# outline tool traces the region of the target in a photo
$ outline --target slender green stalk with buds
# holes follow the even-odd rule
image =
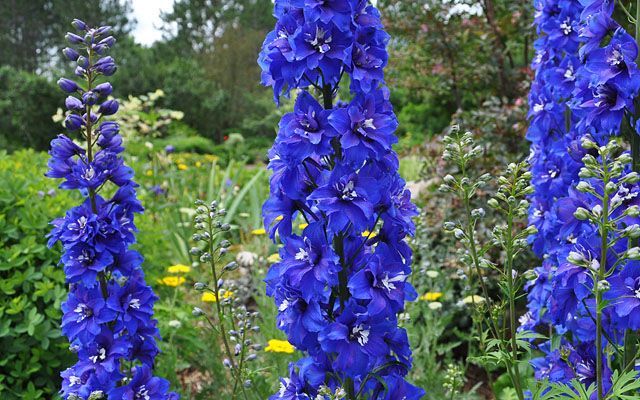
[[[466,220],[445,223],[445,230],[452,233],[461,243],[464,251],[460,255],[460,260],[469,268],[472,293],[470,297],[476,316],[478,332],[482,356],[472,358],[484,365],[490,375],[488,368],[492,365],[500,365],[504,366],[511,380],[519,400],[524,400],[523,383],[519,368],[520,360],[520,346],[518,336],[530,335],[526,332],[516,333],[516,301],[522,284],[520,274],[514,269],[514,261],[527,247],[527,237],[535,232],[535,227],[520,228],[520,222],[526,219],[529,204],[525,198],[533,191],[529,183],[531,176],[526,162],[511,164],[507,167],[505,175],[498,178],[498,189],[494,197],[487,203],[505,221],[493,229],[491,243],[481,243],[476,227],[487,215],[483,208],[473,208],[472,204],[476,199],[478,189],[488,184],[492,179],[491,175],[485,174],[475,179],[470,176],[471,163],[482,154],[482,147],[476,146],[470,133],[461,133],[458,127],[453,127],[449,136],[445,137],[445,150],[443,158],[457,167],[458,171],[456,176],[450,175],[445,176],[441,191],[454,194],[464,205]],[[490,297],[486,278],[491,270],[500,277],[498,282],[502,295],[499,299],[495,300]],[[489,260],[489,251],[493,248],[498,248],[504,255],[504,259],[497,263]],[[475,282],[482,292],[482,297],[478,297],[474,292],[477,288]]]

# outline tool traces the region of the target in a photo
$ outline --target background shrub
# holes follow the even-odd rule
[[[60,130],[51,118],[60,103],[59,90],[55,83],[43,77],[35,75],[3,65],[0,69],[0,148],[11,151],[18,148],[29,147],[40,150],[47,150],[50,139]]]
[[[50,229],[48,222],[61,214],[73,201],[71,194],[55,190],[55,182],[45,178],[42,173],[45,169],[45,154],[28,150],[9,155],[5,152],[0,152],[0,251],[0,346],[2,353],[0,360],[0,399],[51,399],[60,387],[59,371],[69,365],[72,354],[68,349],[68,342],[60,335],[60,303],[64,300],[66,292],[63,272],[56,264],[60,257],[59,249],[47,249],[46,236]]]

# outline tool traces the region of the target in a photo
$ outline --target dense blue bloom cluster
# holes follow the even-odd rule
[[[178,399],[177,395],[168,392],[168,381],[152,376],[153,360],[159,351],[155,341],[158,336],[157,321],[153,319],[153,305],[157,298],[145,281],[141,265],[143,257],[129,247],[135,242],[134,216],[144,210],[136,196],[136,184],[133,180],[133,171],[124,164],[121,154],[123,149],[118,123],[104,119],[118,111],[118,101],[107,98],[113,87],[107,82],[97,84],[100,77],[112,75],[116,70],[115,60],[105,54],[116,41],[109,33],[110,27],[90,28],[83,21],[73,20],[77,33],[68,33],[67,38],[72,46],[63,50],[65,57],[77,64],[75,74],[83,83],[64,78],[58,81],[60,88],[68,94],[65,104],[68,111],[63,125],[70,131],[80,131],[87,146],[83,149],[67,136],[61,134],[51,142],[48,177],[64,179],[60,186],[64,189],[78,189],[85,198],[82,204],[69,210],[64,217],[54,220],[48,246],[61,242],[63,249],[62,263],[70,290],[68,298],[63,304],[62,332],[69,338],[71,350],[78,354],[78,363],[61,373],[63,380],[61,394],[64,399],[118,400],[145,399]],[[116,187],[109,199],[99,194],[108,182]]]
[[[403,380],[411,366],[411,353],[405,330],[398,327],[397,314],[404,310],[404,301],[416,299],[416,293],[407,280],[411,271],[411,251],[404,238],[415,230],[412,219],[417,213],[404,182],[398,174],[398,158],[391,146],[398,140],[394,134],[397,123],[384,82],[383,69],[387,63],[386,45],[390,36],[383,30],[378,10],[365,0],[275,0],[276,27],[267,36],[258,61],[263,70],[262,83],[273,87],[276,101],[292,89],[300,89],[292,112],[282,118],[275,143],[270,152],[270,197],[263,207],[265,226],[273,240],[278,235],[283,245],[280,251],[281,261],[272,266],[266,278],[267,293],[274,298],[279,310],[277,323],[297,349],[308,353],[308,357],[291,366],[290,376],[281,380],[281,389],[272,399],[324,399],[327,394],[343,390],[347,398],[396,399],[420,399],[425,392]],[[350,77],[351,101],[336,101],[340,81],[346,76]],[[293,229],[293,223],[298,217],[307,223],[300,233]]]
[[[536,55],[533,64],[535,75],[529,99],[531,124],[527,136],[532,148],[531,163],[535,192],[531,199],[530,222],[537,227],[538,233],[531,241],[534,252],[544,261],[536,270],[537,278],[528,285],[529,312],[521,319],[523,329],[550,328],[563,338],[561,348],[552,348],[550,342],[540,346],[547,356],[533,361],[537,378],[563,382],[576,378],[588,385],[595,379],[595,304],[593,293],[594,282],[588,269],[576,265],[576,257],[587,257],[595,270],[602,265],[610,269],[616,264],[617,257],[629,248],[627,239],[618,241],[608,260],[600,260],[602,238],[595,226],[576,217],[575,212],[581,207],[587,210],[597,210],[601,203],[595,196],[576,190],[583,158],[588,152],[579,144],[586,136],[600,145],[606,144],[611,136],[620,134],[623,126],[635,112],[633,101],[637,95],[640,83],[636,61],[638,49],[635,41],[612,17],[615,3],[610,0],[535,0],[535,22],[540,37],[535,43]],[[609,339],[617,343],[623,340],[625,329],[639,330],[640,282],[640,264],[634,261],[618,264],[607,279],[610,286],[604,297],[612,302],[604,311],[604,329]],[[638,185],[621,183],[613,198],[619,208],[611,218],[621,217],[624,210],[640,203]],[[638,219],[630,216],[617,221],[619,229],[639,223]],[[605,364],[605,391],[610,383],[611,372]],[[603,193],[602,183],[592,182],[596,193]]]

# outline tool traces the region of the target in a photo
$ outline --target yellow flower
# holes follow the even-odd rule
[[[177,166],[179,170],[183,171],[188,169],[187,165],[182,163],[179,163],[181,164],[177,164],[179,165]]]
[[[182,284],[186,281],[184,277],[172,276],[167,276],[157,281],[161,284],[172,287],[176,287]]]
[[[443,293],[439,292],[428,292],[426,293],[420,297],[420,300],[432,302],[430,301],[436,301],[443,296]]]
[[[147,170],[146,172],[146,176],[153,176],[153,171],[151,170]]]
[[[485,300],[482,296],[476,295],[472,295],[464,298],[462,301],[465,304],[480,304],[485,302]]]
[[[300,223],[298,227],[299,227],[300,230],[304,230],[308,225],[307,223]]]
[[[263,228],[258,228],[260,229],[255,229],[251,231],[252,234],[257,236],[260,235],[265,235],[266,233],[265,229]]]
[[[216,297],[214,293],[208,292],[204,292],[201,297],[201,301],[206,302],[217,302]],[[231,291],[226,291],[220,296],[224,299],[229,298],[233,296],[233,292]]]
[[[371,232],[367,230],[362,233],[362,237],[367,237],[371,239],[377,236],[377,233],[373,232]]]
[[[191,267],[182,264],[178,264],[168,267],[167,270],[168,272],[174,274],[185,274],[190,272],[191,271]]]
[[[284,353],[292,354],[295,351],[295,347],[285,340],[270,339],[267,346],[263,349],[267,352]]]
[[[275,253],[268,256],[267,261],[272,264],[281,261],[281,259],[278,253]]]
[[[200,161],[196,161],[195,166],[199,168],[200,166],[201,168],[202,163]]]

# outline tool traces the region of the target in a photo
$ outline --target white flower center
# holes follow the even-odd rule
[[[69,385],[70,387],[81,384],[81,378],[77,376],[73,375],[69,377]]]
[[[575,81],[575,77],[572,64],[571,66],[570,64],[569,66],[565,72],[564,75],[565,78],[570,81]]]
[[[99,359],[99,361],[104,361],[106,358],[106,351],[104,348],[100,348],[97,354],[93,356],[89,357],[90,359],[93,363],[97,363]]]
[[[139,309],[141,305],[140,302],[140,300],[136,298],[135,298],[130,301],[129,306],[134,309]]]
[[[406,280],[406,276],[402,273],[399,274],[391,278],[389,278],[389,274],[385,272],[385,277],[381,280],[382,286],[389,292],[392,290],[396,289],[395,283],[398,282],[403,282]]]
[[[79,303],[74,310],[74,312],[79,315],[78,316],[76,322],[81,322],[89,316],[89,312],[88,314],[89,309],[87,305],[83,303]]]
[[[151,397],[149,396],[149,392],[145,385],[141,385],[137,390],[135,399],[151,400]]]
[[[85,172],[83,175],[83,178],[88,181],[94,178],[95,176],[95,170],[91,167],[89,167]]]
[[[295,258],[296,260],[308,262],[309,260],[309,256],[308,252],[304,249],[303,248],[299,248],[299,251],[296,253]]]
[[[624,60],[624,56],[621,51],[618,50],[620,49],[615,48],[610,55],[607,60],[610,66],[617,66],[621,64]]]
[[[533,111],[534,113],[538,113],[544,110],[544,104],[535,104],[533,107]]]
[[[364,329],[363,325],[361,324],[360,324],[353,327],[351,335],[353,339],[355,339],[358,341],[359,345],[364,346],[368,341],[369,333],[371,332],[367,329]]]
[[[573,30],[572,25],[571,27],[571,22],[570,18],[567,18],[564,22],[560,24],[560,28],[563,32],[564,35],[569,35]]]
[[[341,195],[342,200],[352,200],[358,197],[358,196],[355,190],[355,185],[353,181],[349,181],[344,187],[342,190],[342,197]]]

